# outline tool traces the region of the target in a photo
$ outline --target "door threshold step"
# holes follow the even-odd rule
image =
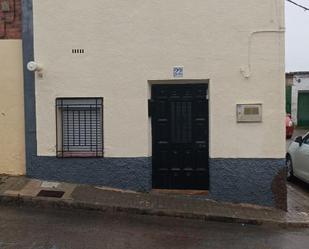
[[[209,191],[207,190],[183,190],[165,189],[153,189],[151,192],[155,194],[161,194],[178,195],[208,195],[209,193]]]

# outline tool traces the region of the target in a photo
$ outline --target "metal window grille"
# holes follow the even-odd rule
[[[57,133],[57,157],[103,157],[103,98],[58,98],[56,101]]]

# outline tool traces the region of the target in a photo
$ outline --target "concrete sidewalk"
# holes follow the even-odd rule
[[[278,225],[284,227],[309,227],[309,214],[295,210],[287,212],[271,208],[261,207],[251,205],[222,203],[209,200],[203,200],[181,195],[170,195],[155,193],[146,194],[107,188],[101,188],[92,186],[63,183],[58,183],[48,182],[21,177],[14,177],[2,176],[0,179],[0,203],[4,205],[22,205],[39,207],[44,208],[66,208],[83,209],[107,212],[122,212],[138,214],[166,216],[199,219],[215,221],[233,222],[251,224],[257,224]],[[63,197],[43,197],[38,195],[42,190],[46,190],[44,194],[61,195]]]

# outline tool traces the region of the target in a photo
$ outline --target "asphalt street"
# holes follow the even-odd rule
[[[227,248],[240,249],[304,249],[309,247],[309,229],[283,229],[259,226],[210,222],[150,216],[139,216],[120,214],[107,214],[91,212],[68,210],[51,210],[8,207],[0,207],[0,249],[7,249],[92,249],[114,249],[118,248],[157,249],[163,248],[170,249],[200,248],[223,249]]]

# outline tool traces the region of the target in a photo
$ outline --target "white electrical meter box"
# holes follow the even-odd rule
[[[237,122],[240,123],[255,123],[262,122],[262,104],[237,104]]]

